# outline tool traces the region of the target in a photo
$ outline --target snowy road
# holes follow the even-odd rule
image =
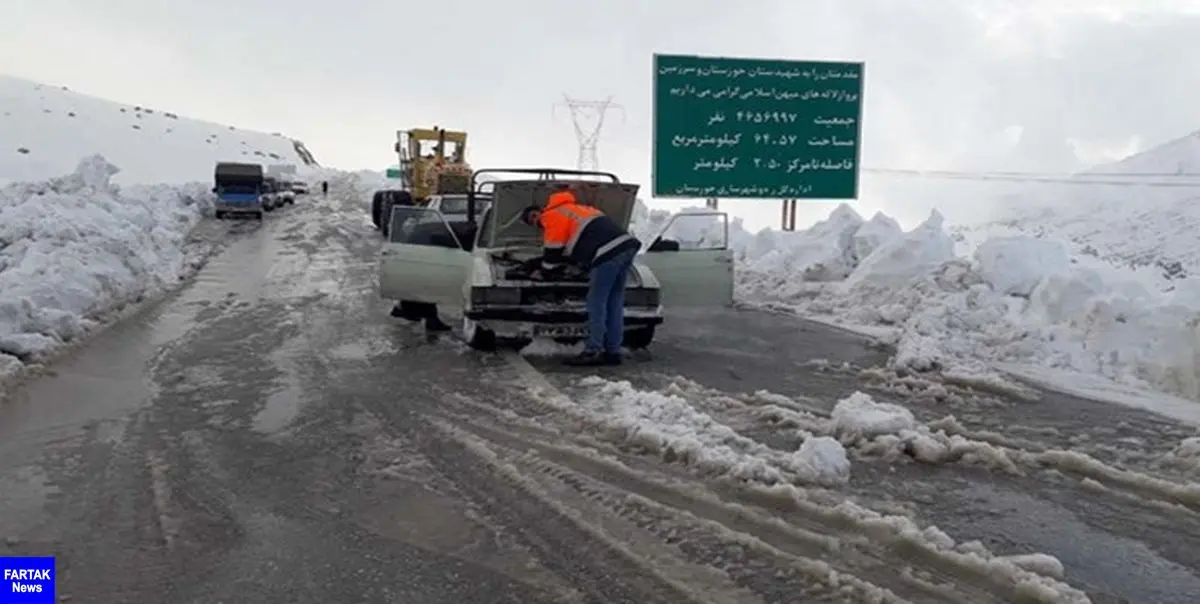
[[[1171,448],[1192,431],[1141,412],[1049,394],[1034,402],[871,372],[882,356],[852,335],[785,317],[741,310],[708,317],[702,330],[689,334],[672,321],[650,359],[599,372],[599,380],[535,356],[473,354],[451,337],[429,342],[418,329],[394,321],[373,288],[377,240],[358,201],[324,202],[317,198],[273,216],[263,225],[220,226],[238,231],[189,286],[151,310],[98,336],[0,409],[0,554],[57,554],[61,592],[74,602],[843,602],[882,601],[986,603],[1041,600],[1015,586],[1038,575],[947,548],[942,532],[908,530],[899,517],[938,527],[959,543],[977,539],[996,555],[1046,553],[1063,561],[1066,581],[1099,602],[1191,603],[1200,589],[1200,491],[1184,471],[1166,463]],[[853,453],[850,483],[842,487],[772,484],[761,476],[793,477],[800,428],[813,428],[856,389],[912,409],[917,427],[841,440]],[[645,439],[647,421],[676,440]],[[1036,558],[1021,564],[1053,574],[1053,565]]]

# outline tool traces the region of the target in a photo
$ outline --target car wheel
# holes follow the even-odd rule
[[[491,352],[496,350],[497,344],[496,336],[494,332],[478,325],[475,321],[465,318],[463,319],[463,336],[468,345],[473,349],[486,352]]]
[[[626,332],[623,337],[623,345],[631,350],[638,350],[646,348],[650,345],[655,335],[656,330],[655,326],[648,326],[635,329]]]
[[[215,211],[214,216],[217,220],[221,220],[225,218],[225,211],[221,211],[217,210],[219,211]]]
[[[254,216],[256,220],[260,221],[264,220],[264,212],[262,211],[257,211]]]

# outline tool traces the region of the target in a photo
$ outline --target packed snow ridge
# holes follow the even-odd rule
[[[751,235],[736,218],[730,226],[730,245],[738,256],[737,293],[742,303],[784,309],[882,337],[897,346],[890,364],[899,371],[936,372],[958,379],[994,381],[1004,379],[1000,368],[1017,373],[1026,368],[1051,369],[1065,375],[1090,374],[1133,387],[1200,401],[1200,278],[1161,274],[1160,270],[1123,268],[1078,249],[1078,244],[1043,232],[1040,236],[1015,234],[987,238],[972,249],[948,232],[942,216],[935,210],[924,223],[905,233],[895,220],[879,213],[867,220],[843,203],[826,219],[801,232],[762,231]],[[696,208],[693,215],[674,220],[666,235],[692,248],[720,243],[724,232],[714,217]],[[664,223],[668,213],[640,208],[635,231],[647,244]]]
[[[239,129],[231,126],[186,118],[170,112],[136,105],[127,105],[72,92],[66,88],[0,75],[0,130],[5,147],[0,149],[0,182],[41,181],[71,172],[81,157],[99,154],[120,167],[121,171],[114,181],[123,184],[183,183],[211,180],[212,165],[218,161],[243,161],[265,164],[292,164],[300,166],[317,166],[316,160],[303,143],[278,133],[270,134]]]
[[[132,186],[120,189],[109,181],[120,170],[99,155],[83,159],[72,174],[39,182],[9,184],[0,189],[0,378],[16,373],[23,363],[35,362],[100,325],[111,313],[175,284],[195,266],[186,250],[189,232],[211,208],[212,200],[208,184]]]

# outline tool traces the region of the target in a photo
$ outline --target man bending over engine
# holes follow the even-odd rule
[[[578,366],[617,365],[621,362],[620,350],[624,329],[624,311],[626,280],[641,243],[599,209],[579,203],[575,193],[565,187],[550,194],[544,209],[531,205],[522,212],[522,220],[527,224],[541,228],[543,233],[544,251],[542,262],[543,270],[552,271],[568,262],[590,272],[589,287],[586,302],[589,330],[584,352],[566,360],[566,364]]]

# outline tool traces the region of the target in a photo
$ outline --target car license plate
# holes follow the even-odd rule
[[[588,330],[586,326],[543,325],[540,325],[534,327],[534,335],[544,337],[587,337]]]

